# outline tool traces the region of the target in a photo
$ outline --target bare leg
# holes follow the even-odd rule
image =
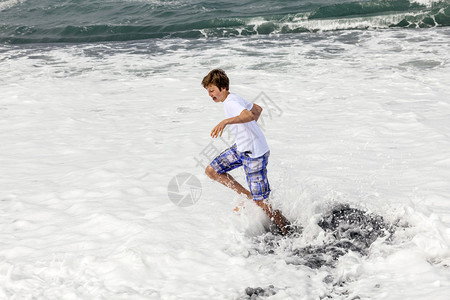
[[[210,166],[208,166],[205,171],[206,174],[212,179],[219,182],[235,191],[239,194],[241,194],[245,195],[248,199],[252,199],[252,196],[250,192],[246,189],[229,174],[227,173],[219,174]]]
[[[231,176],[227,173],[219,174],[209,165],[204,172],[212,179],[219,182],[235,191],[239,194],[243,194],[249,199],[253,198],[250,192],[246,189]],[[273,220],[282,231],[285,236],[287,234],[287,230],[284,225],[287,225],[287,219],[283,216],[279,210],[274,210],[271,205],[262,201],[254,201],[258,206],[262,208],[264,212],[268,215],[271,220]],[[234,210],[237,211],[238,207]]]
[[[261,200],[262,201],[254,201],[257,205],[263,209],[263,210],[275,224],[279,227],[283,234],[283,235],[287,235],[287,230],[286,225],[288,225],[288,221],[287,220],[282,214],[279,210],[274,210],[271,206],[271,205]]]

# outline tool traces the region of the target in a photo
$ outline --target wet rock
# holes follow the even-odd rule
[[[273,285],[269,285],[269,286],[265,288],[259,287],[254,288],[250,287],[245,288],[245,292],[248,297],[247,299],[258,299],[261,297],[266,297],[271,296],[277,294]]]
[[[270,232],[260,237],[255,238],[256,246],[253,250],[260,254],[267,255],[281,253],[286,256],[286,264],[303,265],[315,269],[325,266],[333,267],[338,259],[340,257],[351,251],[366,255],[371,244],[378,238],[393,234],[394,230],[393,226],[384,221],[383,217],[373,214],[368,213],[360,209],[352,208],[347,204],[341,204],[336,206],[322,217],[318,224],[322,229],[330,234],[330,241],[321,245],[310,245],[300,248],[286,248],[286,244],[284,239],[294,239],[298,236],[284,237]],[[283,248],[279,247],[284,244]]]
[[[382,237],[389,233],[392,234],[393,230],[391,226],[386,223],[382,217],[374,214],[370,214],[361,210],[355,208],[351,208],[348,204],[342,204],[335,207],[318,222],[318,225],[327,232],[331,232],[336,239],[340,241],[349,241],[355,247],[360,249],[358,252],[369,247],[378,237]],[[347,244],[341,246],[350,246],[348,242]]]

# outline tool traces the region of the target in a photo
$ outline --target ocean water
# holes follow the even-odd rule
[[[0,299],[271,299],[447,299],[450,292],[450,84],[450,35],[448,2],[444,1],[258,1],[214,3],[199,1],[0,1],[0,286]],[[213,103],[199,82],[210,70],[217,67],[225,69],[231,80],[230,90],[265,108],[259,121],[271,149],[268,173],[272,188],[271,201],[294,223],[303,227],[303,234],[284,239],[267,232],[269,220],[250,202],[237,214],[232,210],[242,200],[231,191],[208,179],[203,173],[208,161],[231,142],[229,134],[213,141],[208,133],[224,117],[221,104]],[[231,173],[238,181],[246,182],[242,169]]]
[[[122,41],[155,38],[175,38],[229,37],[281,33],[287,34],[291,33],[345,29],[387,28],[391,27],[414,28],[425,28],[450,25],[450,8],[448,0],[367,0],[359,1],[343,0],[295,1],[289,0],[267,1],[229,1],[213,2],[197,0],[188,1],[172,0],[111,0],[43,1],[1,0],[0,5],[0,42],[13,44],[28,43]]]

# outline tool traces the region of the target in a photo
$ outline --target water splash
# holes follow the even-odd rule
[[[332,209],[321,218],[318,224],[329,236],[329,240],[321,245],[309,245],[298,248],[292,242],[286,249],[286,244],[281,242],[286,239],[281,236],[270,232],[262,236],[255,237],[255,247],[254,251],[259,254],[267,255],[284,252],[286,264],[304,265],[314,269],[320,268],[323,266],[333,267],[339,257],[343,256],[350,251],[356,252],[362,255],[367,255],[370,247],[373,242],[379,238],[390,238],[394,231],[394,226],[385,222],[382,216],[372,214],[356,208],[352,208],[347,204],[339,204]],[[300,236],[294,234],[290,239],[294,240]],[[283,249],[280,248],[283,243]]]

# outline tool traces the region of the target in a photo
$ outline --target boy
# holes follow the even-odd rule
[[[267,172],[266,168],[270,152],[264,135],[256,122],[260,116],[262,108],[256,104],[252,104],[234,93],[229,93],[229,80],[225,72],[220,69],[214,69],[202,79],[202,85],[208,92],[213,101],[217,103],[221,101],[224,105],[225,114],[226,118],[213,128],[210,136],[214,138],[221,136],[226,126],[230,126],[235,136],[235,144],[216,157],[206,169],[205,172],[210,178],[253,200],[269,217],[277,225],[285,236],[288,232],[288,221],[278,210],[274,210],[269,203],[266,202],[271,191],[267,177]],[[243,165],[250,191],[246,189],[233,178],[228,172]]]

